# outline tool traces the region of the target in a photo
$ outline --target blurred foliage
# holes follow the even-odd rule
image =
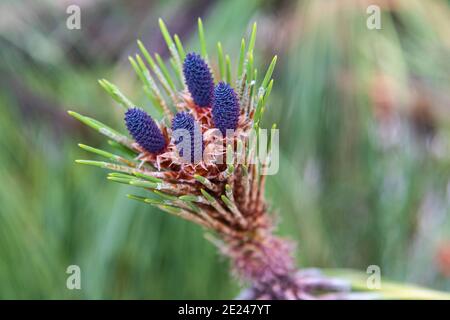
[[[97,79],[105,77],[112,80],[140,105],[148,104],[126,58],[137,51],[135,39],[140,38],[150,50],[168,56],[156,19],[163,16],[171,32],[177,33],[190,50],[198,50],[195,19],[202,15],[210,53],[219,39],[234,64],[237,60],[241,36],[248,34],[252,21],[259,21],[257,64],[265,65],[273,54],[279,55],[274,88],[267,112],[267,126],[275,120],[281,129],[281,164],[279,174],[270,177],[267,192],[274,212],[280,215],[280,233],[298,241],[299,266],[309,266],[366,269],[368,265],[379,265],[385,277],[450,291],[450,217],[450,150],[449,146],[450,96],[450,8],[447,1],[369,1],[382,7],[382,30],[367,30],[366,23],[368,1],[329,1],[232,0],[224,1],[74,1],[81,6],[82,30],[66,29],[67,1],[8,1],[0,3],[0,223],[0,298],[230,298],[237,294],[238,286],[228,273],[227,265],[197,227],[125,198],[127,188],[108,183],[100,171],[74,165],[73,160],[84,156],[76,142],[107,148],[100,137],[68,117],[65,110],[72,109],[123,129],[121,109],[98,86]],[[80,265],[82,274],[82,290],[66,290],[66,267],[72,264]]]

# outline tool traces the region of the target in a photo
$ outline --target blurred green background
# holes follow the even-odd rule
[[[241,37],[248,34],[252,21],[258,21],[256,64],[265,68],[274,54],[279,56],[272,95],[266,115],[266,127],[277,121],[280,128],[281,161],[279,174],[269,177],[267,194],[274,212],[280,216],[279,233],[298,241],[296,253],[300,267],[353,268],[365,271],[368,265],[379,265],[384,277],[450,291],[450,1],[393,0],[389,1],[291,1],[285,0],[169,1],[121,0],[22,1],[2,0],[0,7],[0,298],[136,298],[140,299],[185,298],[233,298],[239,291],[238,283],[229,276],[227,263],[204,238],[199,228],[124,197],[129,187],[106,183],[105,173],[97,169],[75,165],[74,160],[88,155],[76,145],[80,142],[108,149],[103,138],[66,115],[69,109],[94,117],[125,132],[122,112],[97,83],[97,79],[106,78],[118,85],[132,100],[143,105],[149,104],[126,58],[137,51],[136,39],[140,37],[150,51],[169,56],[156,21],[162,16],[171,32],[179,35],[188,50],[198,50],[196,23],[198,16],[203,18],[210,55],[214,57],[216,41],[220,40],[234,63],[237,59]],[[382,11],[382,30],[369,30],[366,26],[368,4],[378,4]],[[73,264],[81,266],[81,290],[67,290],[66,285],[66,267]],[[75,3],[81,7],[81,30],[68,30],[66,7]]]

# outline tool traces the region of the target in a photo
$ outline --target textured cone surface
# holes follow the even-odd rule
[[[237,96],[232,87],[222,81],[215,87],[214,92],[212,114],[215,127],[219,129],[224,136],[226,134],[226,130],[235,130],[237,127],[239,118],[240,110],[239,104]]]
[[[143,148],[147,151],[151,153],[158,153],[164,150],[166,145],[166,141],[163,135],[158,127],[154,121],[146,112],[139,108],[130,108],[125,114],[125,120],[127,128],[130,133],[137,143]]]
[[[203,142],[202,135],[199,124],[195,120],[192,115],[186,112],[178,112],[172,120],[172,132],[176,132],[178,130],[187,130],[189,135],[188,137],[184,137],[183,134],[175,139],[175,144],[177,145],[180,156],[184,158],[190,162],[196,162],[202,159],[203,146]],[[188,138],[190,142],[190,157],[186,156],[182,146],[184,143],[183,139]]]
[[[200,56],[194,53],[188,53],[184,61],[183,67],[183,71],[185,78],[186,84],[191,95],[196,105],[203,107],[207,107],[211,105],[211,101],[214,88],[213,78],[208,65]]]

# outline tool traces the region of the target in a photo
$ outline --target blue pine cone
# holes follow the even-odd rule
[[[212,111],[212,117],[215,127],[221,131],[224,136],[227,129],[231,130],[235,130],[237,128],[240,112],[239,102],[236,94],[233,88],[229,85],[223,82],[219,82],[215,88],[214,91]]]
[[[201,57],[201,56],[195,53],[188,53],[184,61],[183,67],[183,71],[187,87],[196,105],[203,107],[209,107],[211,104],[212,96],[214,88],[214,83],[212,74],[208,65]]]
[[[202,134],[200,127],[192,115],[187,112],[178,112],[172,120],[172,133],[174,137],[180,156],[184,158],[190,162],[197,162],[202,159],[203,149],[204,148]],[[188,130],[190,142],[190,158],[184,156],[183,147],[182,145],[179,145],[185,137],[182,132],[175,132],[180,129]]]
[[[147,114],[144,110],[135,107],[136,108],[129,108],[125,114],[125,120],[126,126],[131,135],[138,144],[147,151],[151,153],[160,153],[165,149],[166,145],[166,141],[163,135],[151,116]]]

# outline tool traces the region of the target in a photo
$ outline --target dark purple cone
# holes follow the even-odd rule
[[[214,90],[214,93],[212,107],[212,116],[215,127],[221,131],[224,136],[227,129],[231,130],[235,130],[237,127],[239,118],[240,110],[238,99],[236,94],[231,86],[223,82],[217,84]]]
[[[163,151],[166,146],[166,141],[163,135],[158,127],[152,118],[146,112],[139,108],[129,108],[125,114],[125,120],[127,128],[130,133],[136,142],[143,148],[147,151],[151,153],[159,153]]]
[[[173,135],[176,130],[183,129],[187,130],[190,136],[191,154],[190,159],[185,159],[191,162],[197,162],[202,159],[203,147],[203,142],[202,135],[199,124],[195,120],[192,115],[186,112],[178,112],[172,120],[172,127]],[[176,145],[180,144],[183,140],[184,136],[175,137],[175,143]],[[183,155],[183,149],[180,145],[180,148],[178,148],[180,156],[185,158]]]
[[[213,78],[209,67],[207,63],[198,55],[194,53],[188,53],[184,61],[183,67],[183,71],[187,87],[196,105],[203,107],[209,107],[211,103],[214,86]]]

